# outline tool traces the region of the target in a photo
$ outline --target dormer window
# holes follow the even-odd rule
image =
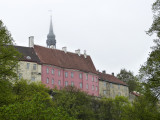
[[[27,56],[26,59],[30,60],[32,58],[29,56]]]

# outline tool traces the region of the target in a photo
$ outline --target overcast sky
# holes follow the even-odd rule
[[[81,49],[81,54],[85,50],[87,50],[87,54],[89,54],[93,61],[96,68],[101,71],[104,70],[109,74],[113,72],[116,74],[119,73],[120,69],[125,68],[132,71],[137,74],[140,67],[147,59],[150,48],[153,44],[153,37],[146,35],[145,31],[147,31],[151,25],[153,20],[153,15],[151,9],[151,5],[156,0],[0,0],[0,18],[4,23],[7,27],[15,41],[17,45],[24,46],[28,46],[28,36],[34,36],[35,38],[34,42],[38,45],[46,46],[46,41],[49,30],[50,15],[48,10],[52,10],[53,22],[53,27],[57,42],[57,49],[60,49],[64,46],[66,46],[68,51],[73,52],[77,49]]]

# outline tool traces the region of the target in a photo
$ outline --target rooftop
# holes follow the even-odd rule
[[[102,80],[112,83],[123,85],[127,86],[128,85],[124,82],[120,80],[114,76],[109,74],[98,72],[100,80]]]
[[[68,69],[73,69],[80,70],[85,72],[89,72],[97,74],[97,72],[90,56],[87,55],[86,59],[85,56],[81,54],[80,57],[78,54],[69,52],[65,52],[61,50],[49,48],[44,47],[36,45],[34,45],[34,49],[41,62],[41,63],[45,64],[54,65],[58,67],[60,67]]]

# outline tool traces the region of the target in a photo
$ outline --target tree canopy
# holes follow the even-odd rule
[[[124,82],[126,82],[129,88],[129,92],[135,91],[137,87],[137,83],[138,85],[137,80],[137,79],[133,74],[131,71],[127,71],[126,69],[122,69],[121,68],[120,73],[117,74],[117,78],[123,81]]]

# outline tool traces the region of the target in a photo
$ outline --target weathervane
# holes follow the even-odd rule
[[[52,16],[52,10],[48,10],[50,13],[51,18]]]

